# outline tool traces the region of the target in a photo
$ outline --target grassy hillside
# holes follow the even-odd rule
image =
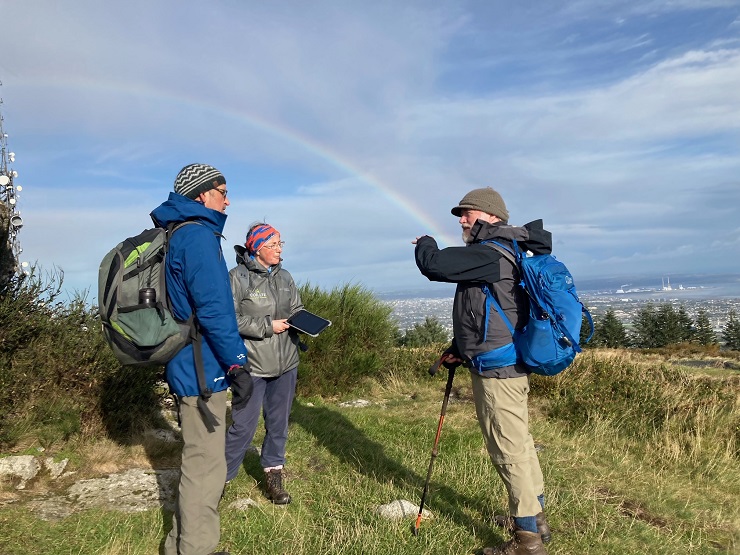
[[[738,395],[740,380],[735,370],[716,376],[614,351],[596,351],[579,357],[577,364],[559,377],[533,379],[532,428],[546,480],[547,509],[555,539],[547,546],[550,554],[696,554],[737,553],[740,518],[740,471],[738,467]],[[467,372],[459,370],[442,434],[427,505],[435,517],[422,522],[419,538],[411,536],[412,518],[388,522],[375,513],[376,506],[401,498],[419,504],[443,394],[445,376],[429,377],[399,365],[365,382],[359,391],[372,405],[362,408],[341,407],[339,401],[358,397],[355,393],[333,398],[299,397],[293,407],[288,448],[287,486],[294,499],[289,507],[275,507],[263,498],[256,480],[261,471],[256,455],[248,455],[242,473],[228,486],[222,505],[222,547],[234,553],[349,554],[437,554],[470,553],[504,539],[502,532],[489,524],[494,514],[505,512],[506,494],[486,455],[477,424]],[[16,503],[0,507],[0,554],[154,554],[170,525],[170,514],[156,509],[133,515],[93,509],[52,523],[40,521],[30,509]],[[177,449],[154,449],[142,440],[126,446],[103,439],[66,446],[76,454],[75,466],[84,474],[111,472],[129,465],[169,466],[177,460]],[[396,355],[425,366],[434,359],[432,349],[400,352]],[[228,508],[232,502],[249,496],[258,504],[243,511]],[[42,481],[32,486],[40,490],[52,486]]]
[[[307,285],[301,290],[305,305],[334,322],[319,338],[308,338],[309,351],[300,356],[298,395],[291,415],[287,486],[294,499],[288,507],[275,507],[265,500],[257,483],[261,472],[256,455],[247,456],[243,470],[227,489],[222,504],[222,547],[234,554],[470,554],[506,538],[490,521],[508,506],[504,489],[487,457],[474,413],[468,371],[459,369],[441,438],[427,505],[435,517],[422,522],[419,538],[410,534],[415,513],[400,521],[387,521],[376,513],[376,507],[402,498],[418,505],[429,461],[445,385],[444,371],[433,379],[425,372],[445,346],[396,347],[389,308],[359,286],[348,286],[325,292]],[[740,536],[740,377],[737,353],[688,346],[647,351],[587,350],[569,370],[554,378],[532,377],[531,425],[546,480],[547,511],[554,534],[550,554],[698,554],[737,553]],[[68,476],[55,481],[44,471],[21,491],[10,482],[0,483],[0,555],[71,554],[127,555],[156,553],[171,524],[171,513],[162,507],[133,514],[98,508],[72,513],[52,521],[42,520],[38,508],[44,500],[67,491],[74,482],[135,468],[177,468],[181,444],[165,442],[147,432],[174,427],[161,413],[168,399],[159,368],[120,369],[102,337],[98,313],[79,298],[68,304],[58,302],[61,281],[48,284],[29,278],[0,289],[0,456],[30,454],[40,458],[69,459]],[[344,407],[340,402],[361,397],[371,402],[365,407]],[[232,508],[232,503],[250,498],[257,503],[245,509]]]

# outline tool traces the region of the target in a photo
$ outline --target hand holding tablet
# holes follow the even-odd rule
[[[297,312],[289,318],[287,321],[289,325],[298,331],[314,337],[318,336],[326,328],[331,325],[331,321],[314,314],[306,310],[302,309]]]

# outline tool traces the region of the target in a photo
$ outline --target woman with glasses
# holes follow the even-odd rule
[[[281,265],[281,256],[284,244],[278,231],[268,224],[260,222],[252,225],[247,233],[245,246],[236,245],[237,266],[229,272],[239,331],[248,350],[248,359],[253,382],[253,393],[246,406],[232,411],[232,424],[227,432],[226,441],[227,482],[235,478],[256,432],[260,413],[263,412],[266,434],[262,444],[260,461],[265,473],[264,486],[267,498],[276,504],[288,504],[291,500],[290,494],[283,489],[282,480],[288,430],[288,420],[295,393],[298,361],[298,335],[287,323],[288,318],[303,307],[297,287],[291,275]]]

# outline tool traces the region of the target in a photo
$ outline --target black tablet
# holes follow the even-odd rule
[[[289,325],[298,331],[306,334],[315,337],[325,329],[332,324],[331,322],[308,311],[301,309],[287,320]]]

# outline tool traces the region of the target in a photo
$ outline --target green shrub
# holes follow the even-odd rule
[[[409,347],[417,347],[448,342],[450,341],[450,335],[436,317],[426,317],[424,322],[414,324],[412,328],[406,330],[403,335],[399,334],[396,340],[397,345]]]
[[[157,403],[152,402],[154,387],[158,374],[157,370],[122,371],[103,337],[96,308],[88,305],[80,294],[67,304],[58,301],[63,277],[59,272],[45,281],[34,274],[21,280],[0,297],[0,400],[3,410],[0,420],[0,446],[11,448],[20,442],[37,442],[46,446],[81,433],[100,435],[122,431],[126,426],[151,414]]]
[[[102,335],[97,308],[89,306],[79,295],[66,305],[58,301],[63,277],[60,272],[46,283],[33,274],[7,290],[0,298],[0,401],[4,409],[0,416],[0,447],[11,449],[19,444],[38,443],[45,446],[70,439],[73,435],[106,436],[126,442],[135,431],[158,420],[162,397],[167,392],[161,383],[162,367],[121,368]],[[338,395],[357,387],[369,376],[383,378],[395,361],[393,338],[395,327],[390,316],[392,309],[361,287],[346,285],[328,292],[306,285],[300,290],[306,308],[330,319],[334,323],[317,338],[303,337],[311,349],[302,355],[298,388],[301,394]],[[431,362],[424,357],[416,362],[422,372]]]
[[[163,368],[156,366],[122,367],[115,372],[110,372],[100,383],[97,401],[94,411],[99,418],[108,436],[122,443],[129,442],[133,432],[140,431],[161,420],[160,408],[170,392],[163,381]]]
[[[333,395],[343,393],[361,384],[366,377],[377,376],[386,370],[393,344],[395,327],[391,318],[392,309],[373,296],[371,292],[358,285],[344,285],[327,292],[307,284],[300,287],[301,297],[305,308],[332,321],[332,325],[315,338],[303,337],[310,349],[302,354],[299,370],[298,393],[305,395]]]
[[[14,254],[9,240],[10,212],[4,202],[0,202],[0,296],[3,296],[8,289],[13,287],[18,278],[16,271],[17,261]]]

